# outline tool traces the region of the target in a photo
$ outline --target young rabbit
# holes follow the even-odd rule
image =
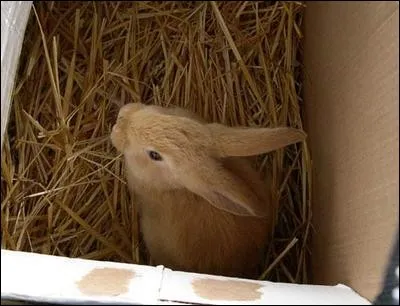
[[[123,153],[129,190],[135,197],[139,214],[141,228],[146,246],[155,264],[160,264],[173,269],[191,272],[250,278],[256,278],[260,272],[266,246],[272,230],[276,203],[273,203],[268,184],[262,181],[258,173],[251,166],[246,157],[268,152],[304,140],[305,132],[291,128],[257,128],[229,127],[214,123],[209,124],[188,111],[178,108],[166,108],[135,103],[130,103],[120,109],[116,123],[111,131],[111,140],[116,149]]]

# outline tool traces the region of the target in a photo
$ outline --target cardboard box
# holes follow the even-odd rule
[[[306,75],[304,85],[305,116],[313,163],[313,223],[315,229],[312,246],[313,285],[300,285],[242,280],[238,279],[173,271],[161,266],[153,267],[75,259],[5,250],[1,250],[1,299],[17,299],[67,303],[88,302],[131,304],[187,304],[299,304],[368,304],[374,300],[381,287],[393,240],[398,224],[399,185],[398,138],[399,75],[398,70],[399,2],[307,2],[304,25],[305,43],[304,60]],[[32,1],[1,2],[1,146],[3,140],[22,40]]]

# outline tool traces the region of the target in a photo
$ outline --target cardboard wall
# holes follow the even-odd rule
[[[312,248],[313,259],[313,282],[319,284],[335,284],[341,281],[372,301],[380,288],[395,232],[398,231],[399,178],[399,2],[372,1],[368,2],[307,2],[304,22],[305,44],[304,48],[306,124],[313,161],[313,204],[314,228]]]

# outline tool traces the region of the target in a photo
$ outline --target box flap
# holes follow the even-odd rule
[[[1,299],[12,299],[69,304],[73,303],[120,304],[254,304],[268,305],[299,304],[309,305],[314,304],[346,304],[369,305],[370,303],[351,289],[343,285],[325,286],[299,285],[258,281],[173,271],[160,266],[156,267],[70,258],[14,251],[1,250]]]

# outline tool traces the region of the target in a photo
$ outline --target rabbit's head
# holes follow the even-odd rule
[[[124,155],[127,167],[138,180],[147,185],[160,189],[172,189],[185,188],[207,200],[216,207],[237,215],[248,216],[265,216],[267,211],[266,204],[261,202],[247,183],[222,166],[222,160],[227,157],[256,155],[278,149],[305,139],[305,133],[300,130],[289,128],[253,128],[229,127],[219,124],[213,124],[202,123],[182,115],[165,112],[164,108],[156,106],[148,106],[138,103],[130,103],[120,109],[117,121],[112,130],[111,140],[116,149]]]

